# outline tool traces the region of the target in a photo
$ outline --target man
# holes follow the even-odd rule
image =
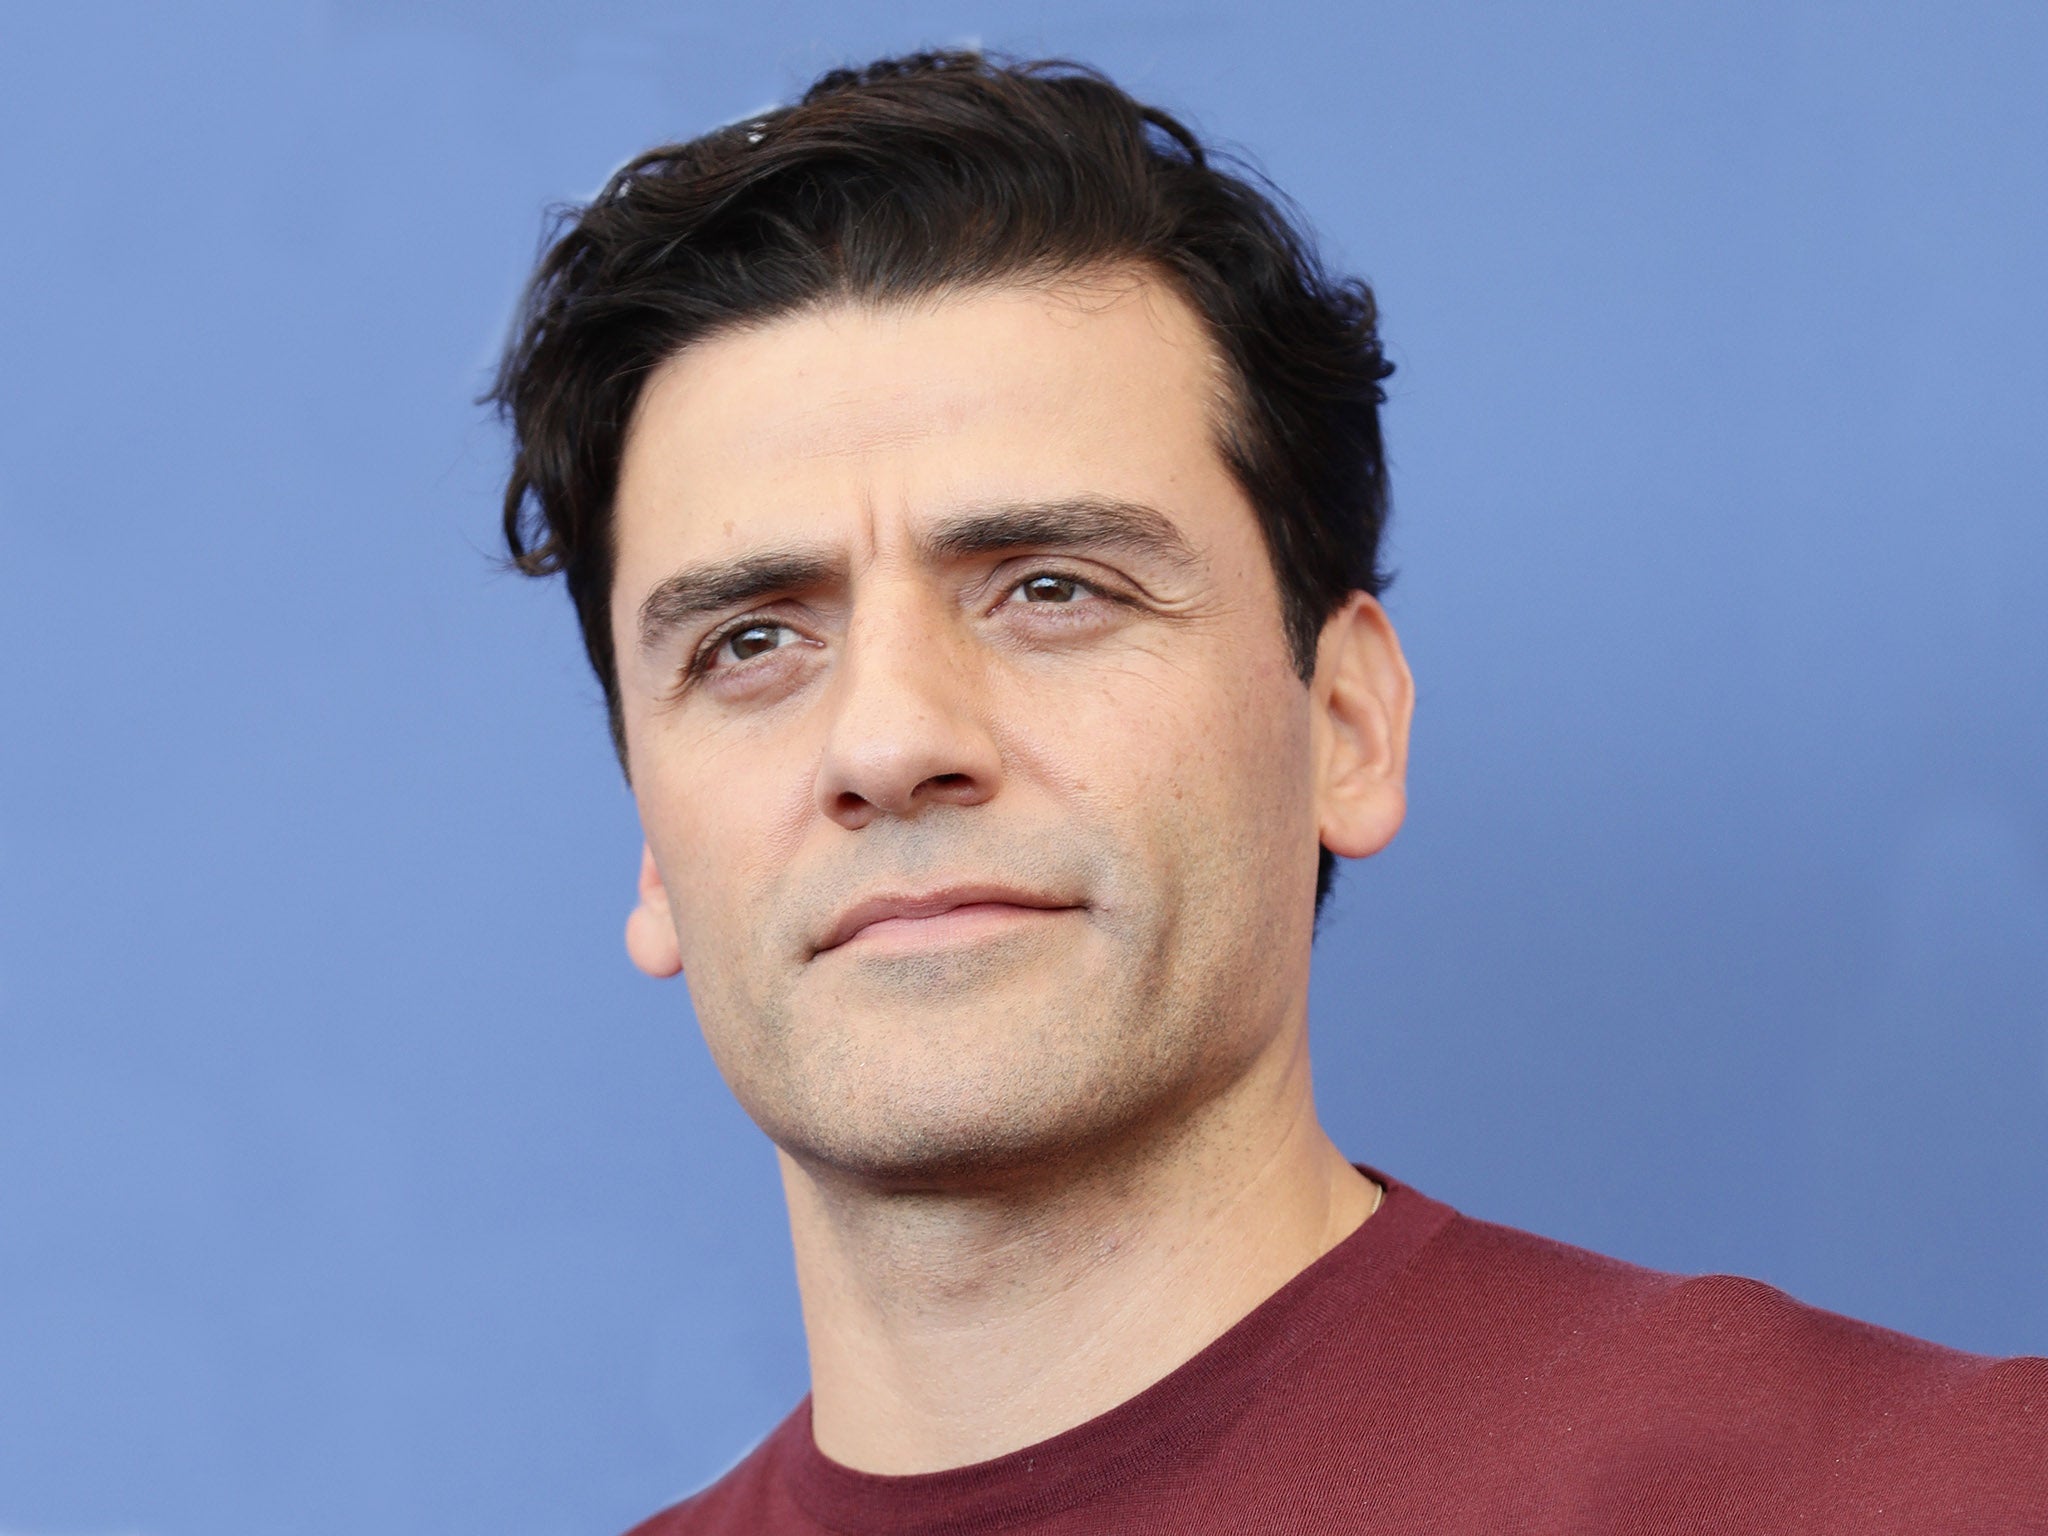
[[[1330,276],[1262,193],[1214,166],[1181,126],[1085,70],[930,54],[827,75],[797,105],[634,160],[562,234],[538,272],[496,391],[517,436],[506,531],[523,570],[565,572],[647,835],[627,949],[652,976],[683,975],[721,1073],[781,1154],[812,1366],[812,1394],[738,1469],[642,1531],[1997,1531],[2048,1530],[2048,1361],[1968,1357],[1811,1310],[1751,1281],[1664,1277],[1470,1219],[1342,1156],[1317,1123],[1305,1036],[1310,944],[1334,858],[1374,854],[1399,827],[1413,687],[1379,592],[1381,354],[1370,292]]]

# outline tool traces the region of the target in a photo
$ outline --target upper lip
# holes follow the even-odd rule
[[[991,884],[958,885],[915,894],[882,893],[863,899],[842,911],[813,953],[820,953],[843,944],[871,924],[893,918],[923,918],[935,916],[962,906],[985,903],[1051,910],[1071,908],[1077,903],[1007,886]]]

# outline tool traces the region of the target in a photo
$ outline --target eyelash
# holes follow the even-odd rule
[[[711,673],[717,653],[735,637],[751,629],[766,627],[789,628],[780,620],[766,614],[752,614],[735,619],[707,636],[685,666],[683,677],[685,684]],[[1006,605],[1017,592],[1034,581],[1048,578],[1071,583],[1096,599],[1121,604],[1128,600],[1096,580],[1056,568],[1033,569],[1003,590],[1003,601]],[[1072,607],[1071,603],[1030,606]]]

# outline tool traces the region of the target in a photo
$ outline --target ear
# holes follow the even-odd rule
[[[1311,727],[1319,837],[1323,846],[1341,857],[1362,858],[1378,852],[1392,841],[1406,814],[1405,775],[1414,697],[1412,678],[1385,610],[1369,595],[1356,591],[1322,629],[1311,693]]]
[[[661,979],[674,976],[681,971],[681,959],[667,892],[650,848],[644,846],[638,885],[638,903],[627,919],[625,930],[626,949],[633,964],[651,977]]]

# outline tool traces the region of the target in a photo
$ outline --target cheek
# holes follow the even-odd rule
[[[1235,860],[1255,855],[1262,845],[1294,855],[1302,826],[1314,837],[1308,790],[1309,728],[1304,689],[1284,657],[1246,659],[1233,647],[1218,644],[1208,655],[1178,646],[1091,674],[1087,688],[1043,698],[1027,687],[1014,694],[1008,757],[1084,811],[1084,820],[1099,827],[1130,826],[1147,839],[1172,844],[1154,850],[1172,863],[1186,862],[1189,848],[1230,849]]]
[[[1235,728],[1218,736],[1227,746],[1230,774],[1247,789],[1251,802],[1289,816],[1306,812],[1311,803],[1312,732],[1307,690],[1289,662],[1278,658],[1237,673],[1222,709]]]
[[[734,951],[762,931],[763,908],[772,909],[781,881],[790,869],[811,805],[810,780],[795,767],[757,750],[723,751],[655,765],[653,770],[636,774],[636,796],[642,825],[663,874],[687,972]]]
[[[1167,795],[1190,879],[1222,888],[1207,899],[1233,912],[1246,902],[1264,906],[1301,866],[1316,838],[1307,769],[1309,753],[1307,710],[1295,706],[1299,685],[1291,673],[1271,679],[1240,674],[1224,683],[1200,718],[1189,723]]]

